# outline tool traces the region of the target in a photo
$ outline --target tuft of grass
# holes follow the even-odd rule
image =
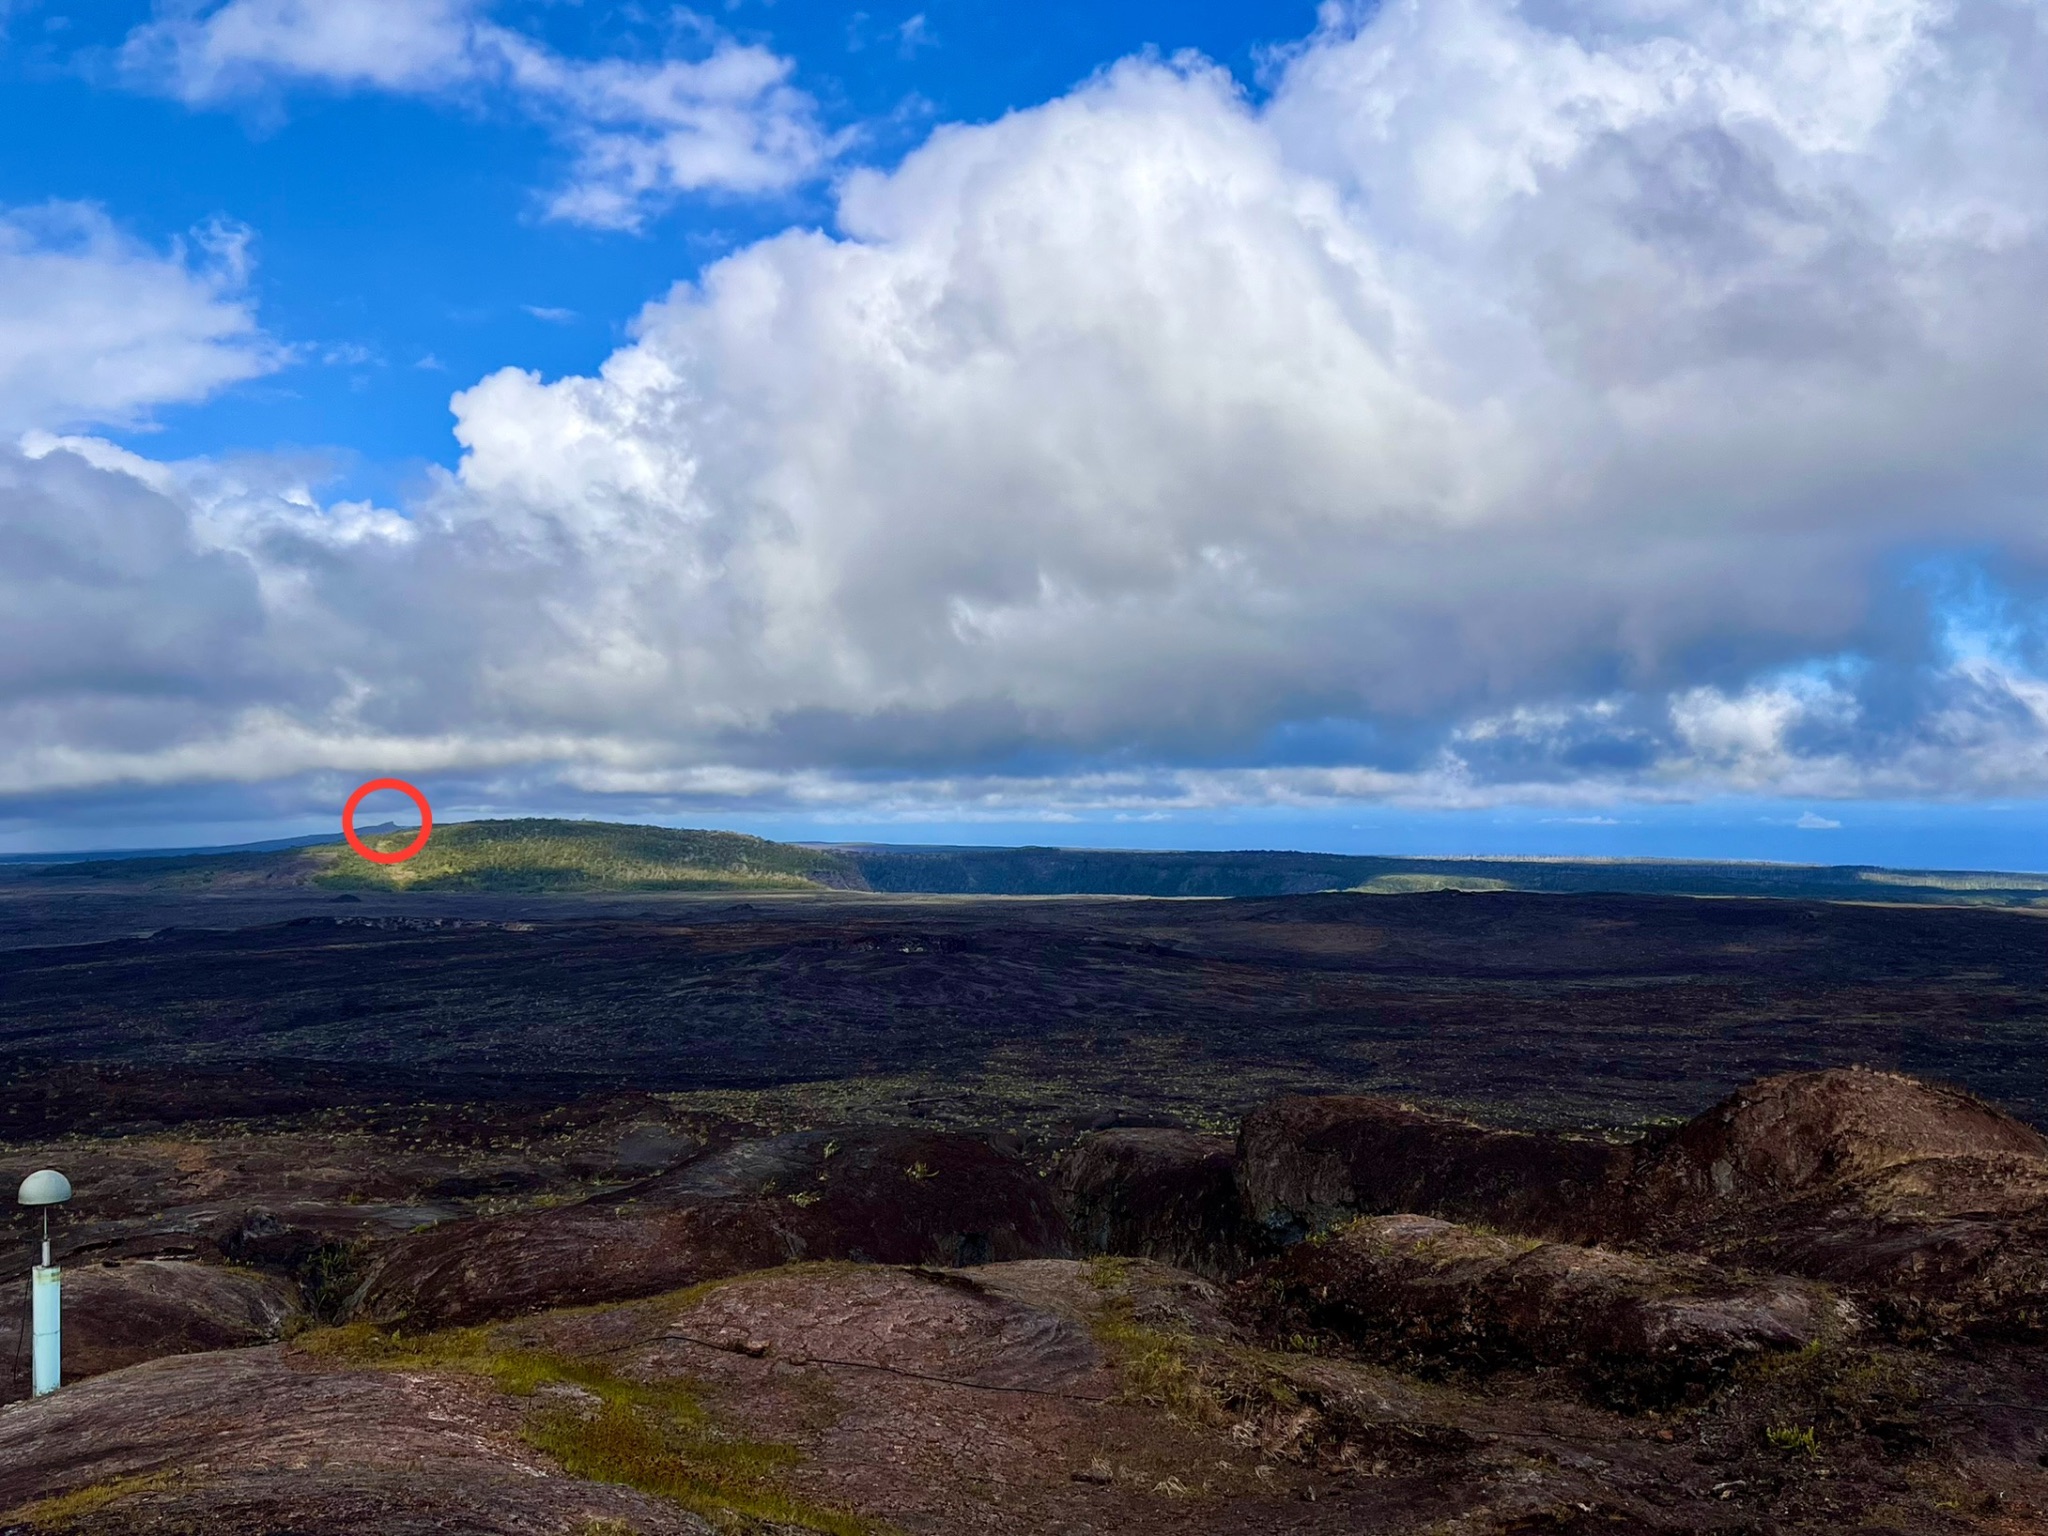
[[[0,1512],[0,1527],[26,1526],[32,1529],[54,1529],[99,1512],[117,1502],[138,1494],[165,1487],[179,1481],[176,1473],[164,1472],[115,1478]]]
[[[308,1316],[318,1322],[333,1322],[343,1315],[349,1299],[361,1282],[367,1245],[361,1242],[330,1241],[315,1248],[297,1267],[296,1274]]]
[[[1192,1337],[1143,1326],[1134,1319],[1132,1302],[1125,1292],[1130,1272],[1129,1261],[1111,1257],[1091,1261],[1090,1281],[1107,1299],[1091,1320],[1091,1332],[1116,1364],[1122,1383],[1121,1397],[1162,1408],[1172,1419],[1189,1424],[1215,1426],[1231,1421],[1220,1394],[1194,1357]]]
[[[371,1368],[460,1372],[483,1377],[510,1396],[553,1399],[530,1415],[523,1431],[530,1444],[552,1456],[571,1477],[627,1486],[672,1502],[725,1527],[751,1521],[791,1526],[832,1536],[871,1536],[876,1527],[850,1512],[803,1502],[783,1490],[779,1479],[800,1458],[792,1447],[721,1434],[689,1381],[642,1381],[620,1375],[600,1361],[500,1342],[498,1328],[486,1325],[411,1336],[359,1322],[303,1336],[297,1347],[326,1359]]]
[[[1924,1385],[1914,1364],[1899,1351],[1866,1349],[1838,1341],[1816,1340],[1801,1349],[1751,1362],[1740,1377],[1758,1417],[1772,1424],[1805,1423],[1834,1440],[1859,1435],[1910,1439],[1923,1431],[1926,1406]]]
[[[1789,1454],[1803,1454],[1810,1457],[1818,1456],[1819,1448],[1815,1430],[1809,1426],[1769,1426],[1766,1431],[1766,1441],[1773,1449]]]

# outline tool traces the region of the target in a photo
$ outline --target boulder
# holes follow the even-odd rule
[[[1239,1137],[1239,1178],[1246,1216],[1275,1243],[1291,1242],[1362,1215],[1421,1212],[1550,1236],[1583,1238],[1600,1229],[1633,1156],[1632,1149],[1597,1140],[1489,1128],[1389,1101],[1351,1096],[1294,1096],[1271,1101],[1245,1118]]]
[[[889,1264],[967,1265],[1070,1254],[1068,1230],[1051,1188],[1018,1153],[978,1136],[912,1128],[856,1127],[802,1132],[735,1145],[640,1185],[599,1198],[599,1203],[646,1209],[711,1200],[750,1199],[774,1202],[811,1257]]]
[[[1616,1407],[1661,1406],[1703,1398],[1741,1362],[1766,1353],[1798,1349],[1854,1326],[1854,1314],[1814,1285],[1786,1279],[1742,1280],[1696,1259],[1647,1257],[1592,1247],[1514,1239],[1424,1216],[1406,1214],[1360,1220],[1290,1250],[1240,1281],[1235,1296],[1250,1327],[1296,1347],[1307,1343],[1424,1374],[1484,1376],[1503,1371],[1564,1372],[1597,1399]]]
[[[302,1317],[296,1288],[280,1278],[251,1270],[172,1259],[129,1259],[62,1267],[63,1315],[63,1370],[65,1381],[78,1381],[159,1357],[267,1343],[283,1337]],[[10,1283],[0,1325],[8,1338],[19,1333],[26,1285]],[[19,1364],[0,1389],[0,1401],[28,1395],[27,1370]]]
[[[1665,1227],[1699,1225],[1830,1187],[1880,1194],[1895,1171],[1910,1163],[1933,1169],[1958,1158],[1964,1164],[1948,1174],[1963,1205],[1979,1205],[2016,1175],[2035,1180],[2029,1205],[2039,1198],[2042,1176],[2048,1173],[2048,1137],[1967,1094],[1887,1072],[1846,1069],[1775,1076],[1748,1085],[1679,1128],[1645,1143],[1631,1176],[1631,1207]],[[1950,1214],[1958,1206],[1928,1187],[1921,1207],[1927,1214]],[[1931,1171],[1927,1177],[1939,1184],[1945,1175]]]
[[[1258,1250],[1258,1233],[1245,1218],[1237,1183],[1238,1159],[1231,1139],[1166,1128],[1109,1129],[1086,1136],[1060,1156],[1052,1176],[1076,1244],[1082,1252],[1148,1258],[1218,1278],[1238,1273]]]

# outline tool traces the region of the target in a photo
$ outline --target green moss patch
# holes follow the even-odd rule
[[[854,1514],[801,1501],[783,1490],[781,1476],[800,1459],[794,1448],[726,1434],[717,1425],[688,1381],[646,1382],[623,1376],[602,1362],[510,1343],[499,1326],[452,1329],[421,1335],[382,1332],[364,1323],[306,1334],[297,1347],[327,1360],[371,1368],[460,1372],[485,1378],[510,1396],[542,1399],[525,1421],[524,1436],[576,1478],[627,1486],[678,1504],[730,1530],[766,1523],[843,1536],[868,1536],[877,1528]]]
[[[98,1512],[129,1497],[169,1486],[179,1480],[175,1473],[156,1473],[112,1479],[0,1512],[0,1526],[24,1526],[39,1530],[55,1530]]]

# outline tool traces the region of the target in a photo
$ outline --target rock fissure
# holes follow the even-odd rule
[[[875,1362],[842,1359],[812,1354],[798,1353],[787,1356],[785,1363],[795,1367],[820,1366],[878,1372],[973,1391],[1050,1397],[1078,1403],[1105,1404],[1117,1400],[1112,1396],[1094,1396],[1029,1386],[985,1383],[959,1377],[938,1375]],[[691,1344],[725,1353],[760,1358],[765,1351],[748,1350],[747,1346],[724,1343],[670,1330],[666,1336]]]

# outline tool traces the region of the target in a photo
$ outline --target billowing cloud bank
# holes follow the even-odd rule
[[[2039,680],[2037,592],[2048,563],[2048,8],[2021,0],[1619,0],[1573,5],[1431,0],[1326,16],[1258,107],[1201,61],[1126,62],[1062,99],[989,125],[944,129],[897,170],[847,179],[834,233],[796,229],[737,254],[654,305],[596,378],[495,374],[455,397],[460,471],[408,515],[314,506],[255,466],[150,466],[80,440],[39,439],[0,467],[0,615],[66,643],[15,651],[0,711],[0,790],[15,795],[349,769],[523,776],[592,791],[833,804],[1077,805],[1400,796],[1445,800],[1625,793],[2000,794],[2048,789],[2048,687]]]

